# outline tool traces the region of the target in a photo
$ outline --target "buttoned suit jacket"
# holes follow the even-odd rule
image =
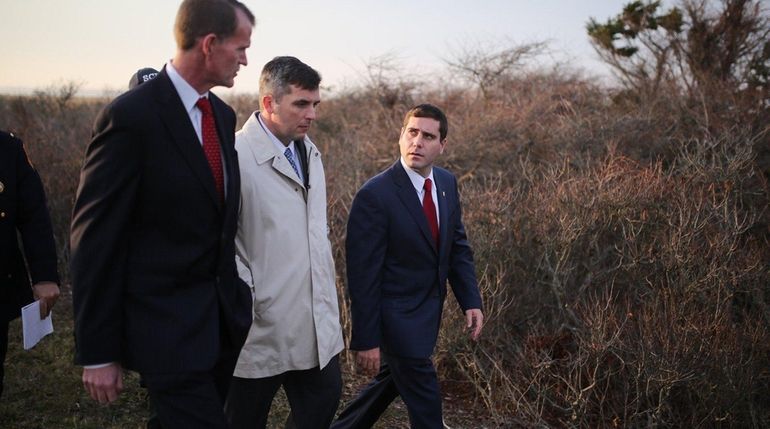
[[[165,69],[157,77],[116,98],[98,116],[82,169],[73,215],[71,237],[71,269],[75,318],[76,363],[84,365],[117,362],[130,369],[154,373],[210,370],[216,362],[223,344],[240,349],[251,321],[251,297],[247,286],[238,279],[234,259],[234,239],[239,201],[240,179],[234,143],[235,116],[233,110],[213,94],[209,96],[215,118],[226,178],[226,200],[220,204],[211,170],[187,113]]]
[[[472,252],[467,239],[463,223],[456,178],[445,169],[433,167],[439,214],[440,243],[437,247],[433,239],[418,196],[401,162],[397,161],[388,169],[369,180],[356,194],[351,208],[347,227],[346,250],[348,289],[351,301],[352,325],[351,350],[366,350],[379,347],[391,355],[409,358],[430,358],[436,345],[448,280],[462,311],[481,307],[481,299],[475,275]]]
[[[0,321],[8,321],[19,317],[21,307],[32,302],[30,277],[33,283],[44,281],[58,282],[56,249],[44,189],[39,176],[27,158],[21,140],[8,133],[0,132]],[[21,237],[23,246],[18,245],[17,234]]]

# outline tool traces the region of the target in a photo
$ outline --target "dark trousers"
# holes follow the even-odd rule
[[[8,343],[8,321],[0,321],[0,399],[2,396],[3,391],[4,375],[4,364],[6,356]]]
[[[208,372],[154,373],[142,373],[141,378],[149,393],[151,406],[155,414],[148,423],[147,428],[180,429],[194,428],[209,429],[227,429],[228,427],[224,412],[224,404],[239,351],[229,347],[223,347],[219,360],[214,368]]]
[[[400,395],[408,410],[411,428],[416,429],[443,429],[441,398],[436,371],[430,359],[416,359],[404,358],[382,353],[383,362],[379,372],[371,383],[361,391],[358,396],[348,404],[331,427],[333,429],[358,429],[371,428],[394,399]]]
[[[283,387],[291,408],[291,413],[288,425],[300,429],[327,429],[334,417],[341,394],[341,374],[337,355],[322,369],[318,367],[307,370],[289,371],[275,376],[253,379],[234,377],[231,383],[225,410],[231,429],[246,429],[265,428],[273,399],[279,387]]]

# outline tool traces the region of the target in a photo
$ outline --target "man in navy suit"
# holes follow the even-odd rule
[[[431,359],[437,340],[448,279],[455,296],[466,317],[467,326],[474,341],[479,337],[483,323],[482,304],[475,274],[473,259],[463,224],[456,178],[448,171],[433,165],[445,148],[448,125],[446,117],[440,109],[430,104],[421,104],[406,113],[399,142],[401,158],[389,168],[368,181],[356,194],[349,215],[346,244],[348,286],[352,311],[352,335],[350,349],[356,351],[356,363],[364,372],[372,374],[379,370],[374,379],[341,413],[333,428],[370,428],[396,396],[400,395],[407,407],[412,428],[443,428],[441,399],[436,372]]]
[[[83,383],[90,396],[101,403],[113,402],[121,391],[123,368],[139,371],[164,428],[227,428],[223,406],[234,365],[251,323],[251,298],[249,289],[236,275],[234,243],[240,194],[240,177],[234,144],[235,112],[209,90],[215,86],[232,86],[239,67],[247,64],[245,50],[249,47],[254,17],[245,5],[234,0],[183,0],[174,23],[177,51],[158,76],[116,98],[98,116],[84,162],[73,212],[71,236],[71,268],[75,322],[76,364],[83,365]]]

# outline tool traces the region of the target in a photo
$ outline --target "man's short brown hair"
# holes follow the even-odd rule
[[[199,38],[212,33],[221,38],[227,38],[235,33],[237,26],[236,10],[241,9],[253,26],[255,22],[255,17],[245,5],[235,0],[184,0],[180,6],[177,14],[174,29],[175,37],[178,48],[185,50],[191,49]]]
[[[443,142],[447,135],[448,131],[448,121],[446,115],[436,106],[428,103],[418,105],[412,108],[406,113],[403,124],[405,128],[411,117],[418,117],[434,119],[439,122],[440,141]]]

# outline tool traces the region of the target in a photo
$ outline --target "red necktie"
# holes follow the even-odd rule
[[[195,104],[202,111],[202,136],[204,153],[212,172],[220,202],[224,201],[224,177],[220,149],[220,145],[211,106],[209,99],[205,97],[201,97]]]
[[[439,232],[435,206],[432,197],[432,183],[430,179],[425,179],[424,185],[423,210],[427,218],[428,224],[437,247],[439,246]]]

